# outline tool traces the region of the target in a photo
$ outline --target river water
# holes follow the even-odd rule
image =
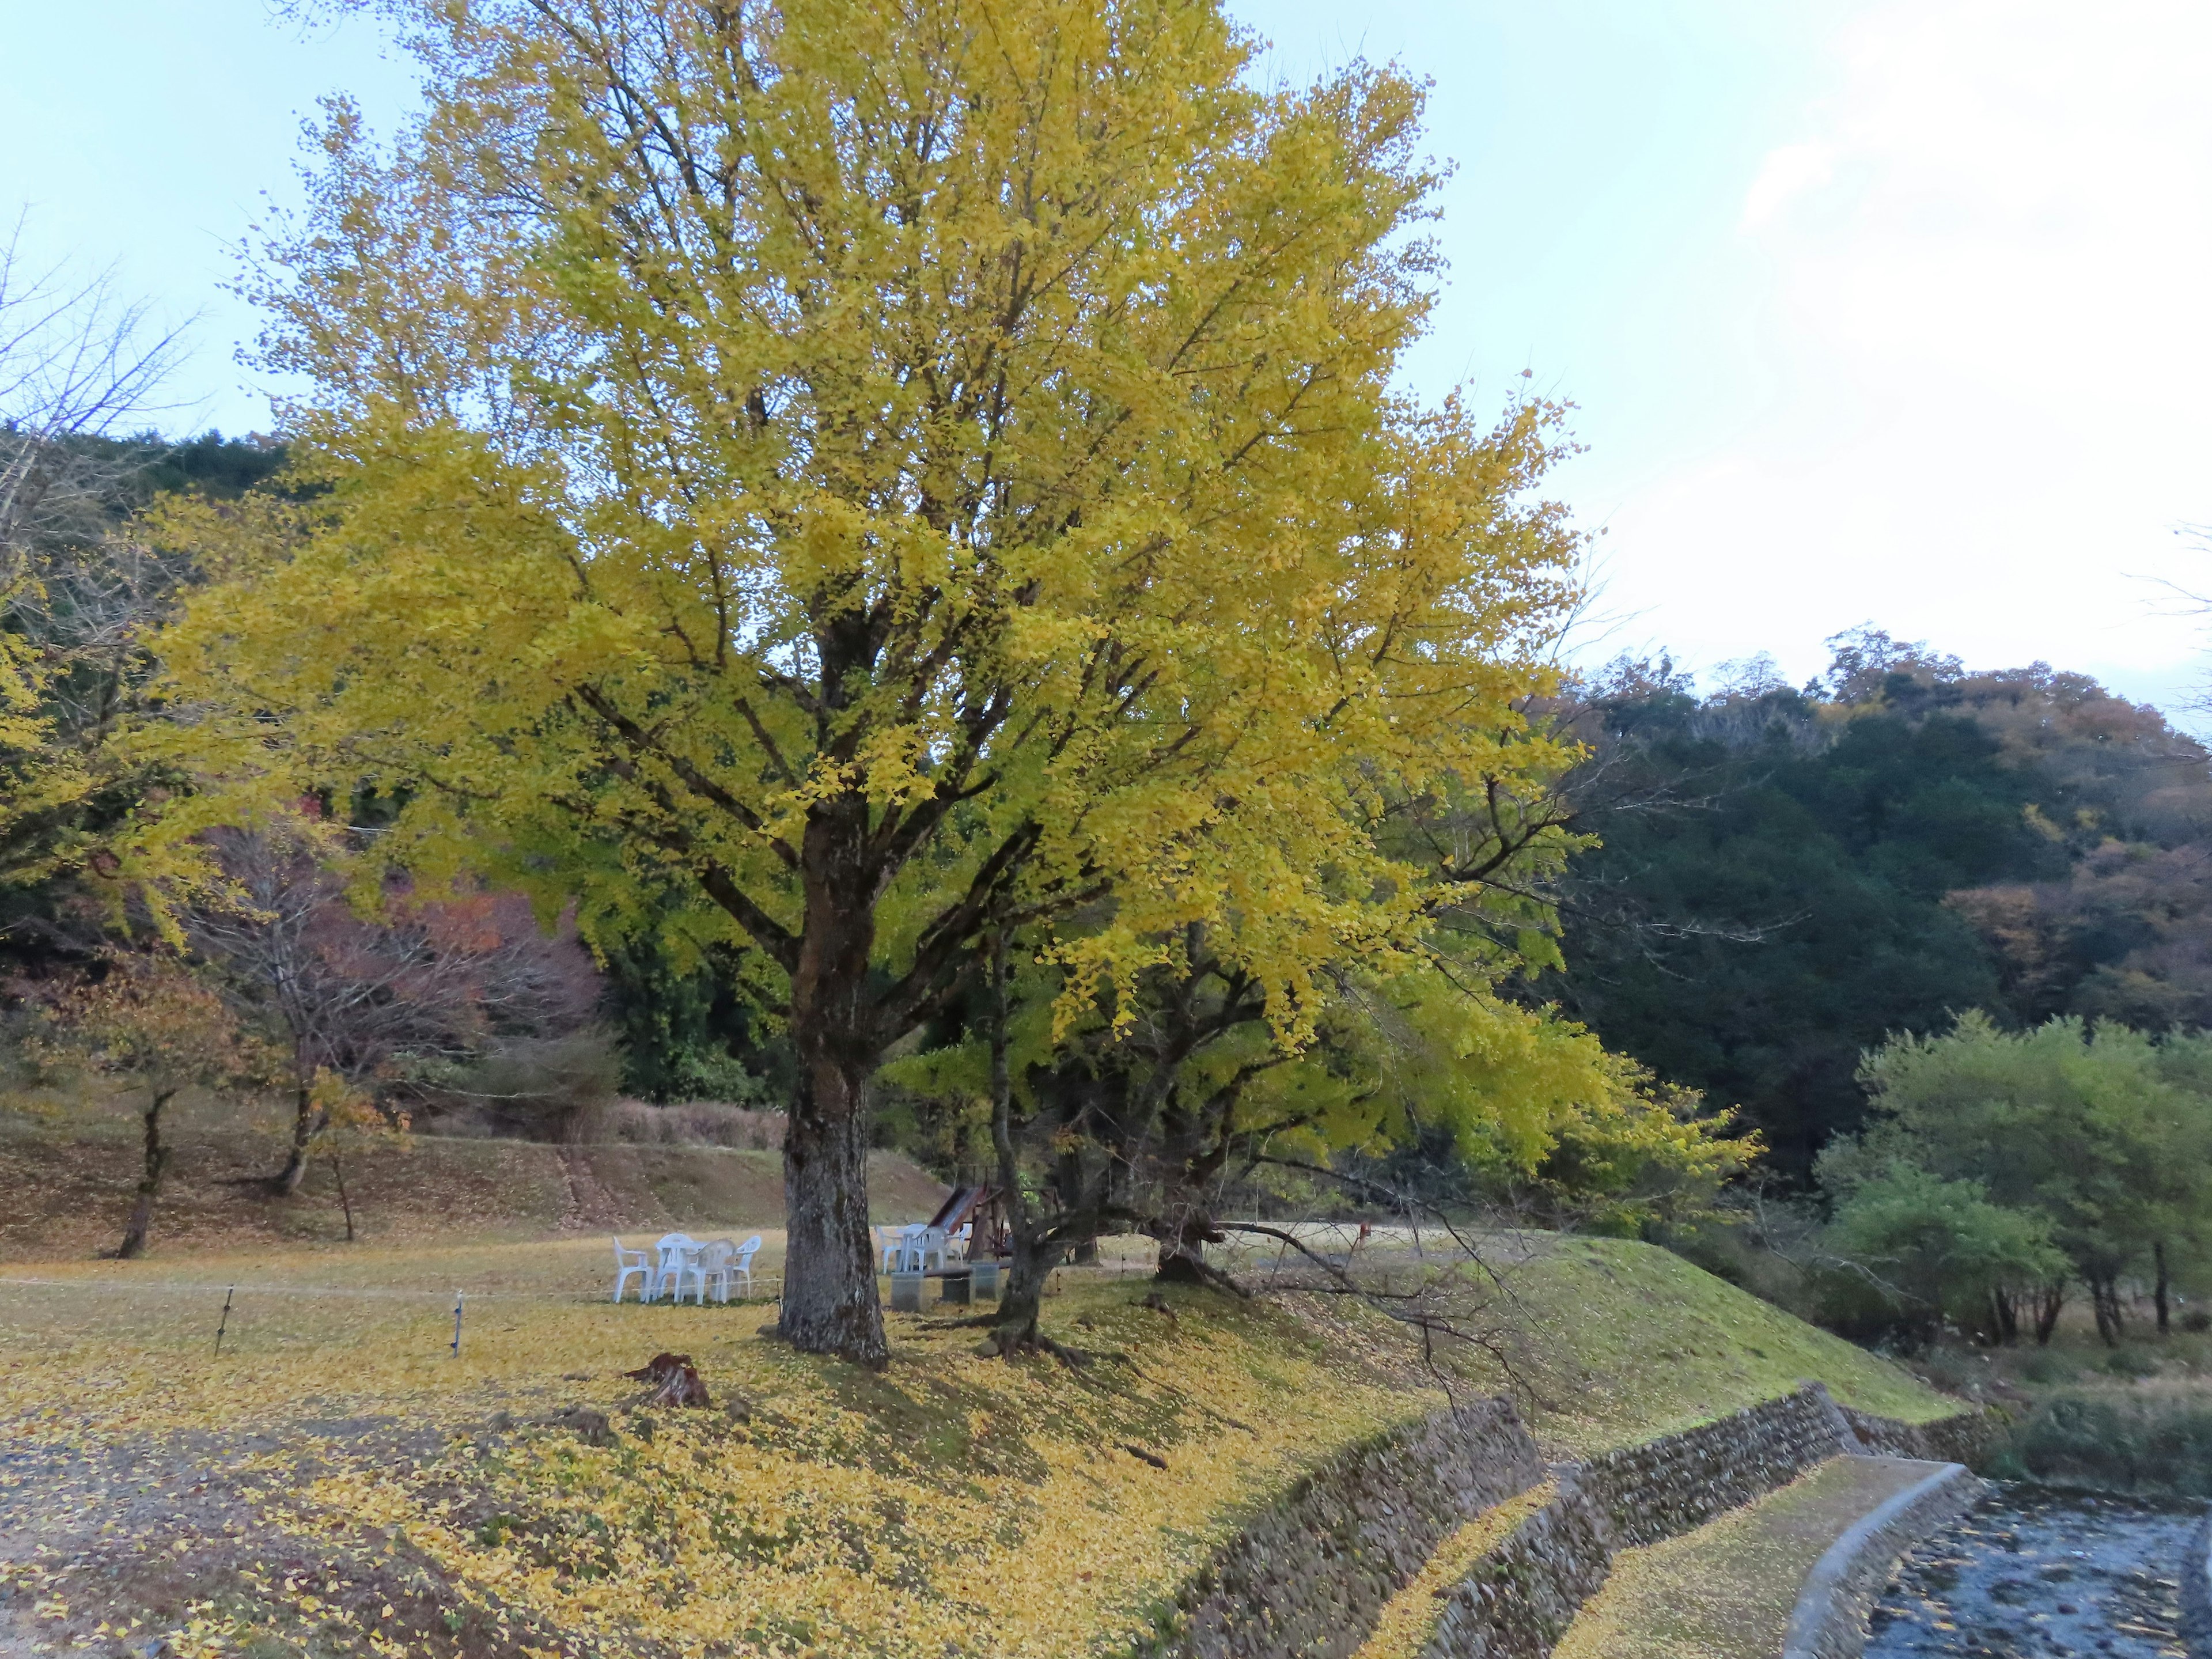
[[[2136,1501],[2008,1483],[1905,1557],[1873,1613],[1868,1659],[1905,1659],[1906,1656],[1971,1656],[1972,1659],[2045,1659],[2045,1656],[2095,1656],[2118,1659],[2160,1659],[2183,1655],[2179,1589],[2185,1553],[2206,1507],[2200,1502]]]

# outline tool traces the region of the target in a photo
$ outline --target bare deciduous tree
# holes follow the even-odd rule
[[[112,270],[82,276],[65,262],[36,265],[26,251],[22,217],[0,240],[0,885],[40,879],[84,855],[82,822],[102,794],[131,787],[95,757],[145,659],[143,635],[166,611],[175,580],[144,549],[112,543],[111,515],[130,476],[157,453],[150,446],[101,441],[125,421],[153,412],[152,395],[181,356],[181,329],[155,326],[147,305],[120,297]]]
[[[566,1033],[589,1021],[601,990],[596,970],[572,933],[547,936],[520,894],[464,894],[426,901],[401,888],[386,889],[373,915],[356,908],[341,876],[320,855],[319,827],[304,820],[215,831],[210,840],[230,890],[227,902],[197,905],[184,919],[191,947],[222,968],[238,998],[272,1024],[284,1046],[295,1115],[287,1162],[271,1182],[281,1194],[296,1192],[329,1115],[316,1081],[326,1073],[356,1087],[392,1079],[398,1070],[466,1059],[495,1037]]]
[[[183,325],[163,327],[153,322],[150,305],[120,295],[112,267],[84,274],[65,261],[35,264],[26,247],[27,216],[20,215],[0,245],[0,548],[18,557],[40,529],[100,498],[98,470],[67,449],[67,440],[108,434],[125,421],[157,411],[153,398],[183,356]]]

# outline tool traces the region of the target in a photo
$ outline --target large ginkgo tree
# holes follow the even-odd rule
[[[1080,913],[1059,948],[1079,995],[1139,972],[1188,927],[1216,925],[1267,992],[1278,1041],[1301,1042],[1322,963],[1405,950],[1422,927],[1420,884],[1380,846],[1375,815],[1434,781],[1557,764],[1515,712],[1573,588],[1573,536],[1529,491],[1556,445],[1554,411],[1520,403],[1496,426],[1396,391],[1393,374],[1433,301],[1414,84],[1363,65],[1301,90],[1261,85],[1250,40],[1210,0],[396,0],[376,7],[420,58],[426,112],[388,141],[332,108],[307,219],[276,239],[260,273],[271,362],[311,387],[289,408],[290,495],[171,520],[221,576],[166,644],[199,763],[236,791],[380,790],[399,811],[380,846],[420,868],[456,847],[519,848],[603,923],[644,926],[673,878],[750,950],[798,1056],[785,1153],[790,1239],[781,1329],[800,1346],[878,1364],[885,1353],[866,1228],[865,1086],[890,1046],[942,1005],[994,930]]]

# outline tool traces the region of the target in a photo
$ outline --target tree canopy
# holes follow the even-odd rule
[[[2200,1035],[2155,1042],[2138,1031],[2060,1017],[2027,1031],[2006,1032],[1978,1011],[1962,1016],[1949,1031],[1928,1038],[1900,1036],[1868,1055],[1863,1073],[1875,1115],[1865,1133],[1835,1143],[1820,1162],[1824,1185],[1844,1194],[1846,1231],[1870,1223],[1873,1195],[1911,1196],[1923,1213],[1948,1212],[1948,1226],[1982,1240],[1979,1264],[1953,1262],[1973,1291],[2047,1289],[2052,1317],[2059,1284],[2071,1277],[2090,1288],[2100,1332],[2116,1338],[2121,1316],[2118,1280],[2158,1258],[2162,1280],[2166,1246],[2197,1237],[2212,1167],[2212,1041]],[[1984,1203],[2020,1219],[2009,1233],[1990,1224]],[[2028,1273],[2036,1245],[2057,1253],[2051,1266]],[[2008,1283],[1996,1284],[2008,1255],[2015,1272]],[[2010,1312],[2001,1310],[1999,1323],[2009,1335]]]
[[[1254,47],[1212,0],[830,0],[822,4],[386,4],[423,65],[428,113],[386,146],[335,106],[308,221],[270,250],[271,361],[313,386],[288,413],[294,495],[173,513],[164,531],[222,574],[168,644],[198,760],[248,793],[376,789],[398,805],[385,846],[420,869],[492,846],[549,884],[583,888],[587,922],[634,921],[674,885],[711,908],[795,1049],[787,1167],[792,1246],[782,1328],[797,1342],[872,1362],[884,1354],[865,1224],[863,1084],[889,1046],[952,996],[988,928],[1084,912],[1052,945],[1076,999],[1158,965],[1192,925],[1208,926],[1264,991],[1279,1042],[1310,1033],[1323,963],[1401,950],[1426,924],[1422,875],[1381,844],[1376,813],[1441,782],[1556,769],[1567,746],[1528,732],[1517,702],[1547,684],[1541,645],[1573,595],[1573,542],[1559,510],[1528,498],[1556,448],[1556,410],[1520,403],[1495,428],[1394,392],[1391,374],[1431,304],[1417,88],[1400,74],[1357,64],[1308,88],[1263,88],[1249,75]],[[234,808],[235,793],[172,815],[171,835]]]

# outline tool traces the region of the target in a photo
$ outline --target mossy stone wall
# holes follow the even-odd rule
[[[1536,1447],[1510,1400],[1492,1399],[1464,1404],[1348,1449],[1304,1475],[1291,1490],[1258,1514],[1183,1589],[1141,1654],[1201,1659],[1345,1659],[1365,1639],[1385,1602],[1413,1577],[1443,1538],[1468,1521],[1538,1483],[1545,1469]]]

